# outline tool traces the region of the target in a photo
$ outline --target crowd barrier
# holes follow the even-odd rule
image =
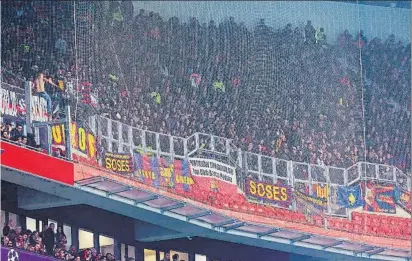
[[[97,116],[90,118],[89,124],[101,140],[102,149],[115,153],[124,153],[132,155],[136,151],[164,158],[172,161],[176,159],[188,159],[195,172],[199,172],[198,160],[193,159],[199,157],[212,159],[219,158],[219,162],[224,162],[231,166],[230,170],[226,169],[224,175],[214,174],[218,178],[225,179],[231,176],[236,177],[238,186],[248,198],[263,203],[264,199],[257,199],[250,191],[250,180],[254,180],[260,184],[282,184],[292,191],[300,191],[315,199],[320,199],[327,202],[323,213],[331,215],[349,217],[348,207],[341,203],[339,199],[342,195],[338,193],[346,188],[355,187],[364,182],[393,185],[399,191],[410,191],[410,177],[394,166],[384,165],[365,162],[360,162],[346,169],[329,166],[323,166],[284,160],[241,151],[228,139],[204,133],[196,133],[187,138],[176,137],[169,135],[138,129],[111,119]],[[288,205],[287,209],[297,209],[296,203]],[[213,168],[203,165],[203,170],[210,168],[210,175],[213,175]]]
[[[342,217],[350,217],[351,210],[362,205],[368,200],[373,207],[364,208],[371,212],[395,214],[400,211],[410,213],[410,177],[394,166],[360,162],[348,168],[341,168],[289,161],[241,151],[228,139],[202,133],[196,133],[187,138],[182,138],[135,128],[104,117],[91,117],[87,125],[91,127],[88,129],[79,124],[72,123],[71,129],[74,160],[106,168],[107,170],[130,175],[148,175],[150,171],[161,174],[176,162],[184,162],[188,166],[190,174],[198,178],[210,178],[223,184],[231,184],[249,201],[256,204],[262,204],[295,211],[311,212],[312,214]],[[64,149],[64,126],[51,126],[51,135],[45,133],[53,147]],[[157,179],[152,175],[155,184]],[[179,179],[172,182],[179,183]]]

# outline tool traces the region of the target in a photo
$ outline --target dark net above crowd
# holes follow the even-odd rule
[[[248,28],[240,21],[229,18],[221,23],[201,23],[195,18],[183,22],[175,17],[165,20],[159,14],[144,10],[133,12],[133,3],[128,1],[111,1],[106,8],[99,2],[47,2],[9,1],[2,9],[2,67],[20,77],[33,80],[39,69],[56,83],[60,79],[64,81],[66,92],[76,95],[86,87],[91,98],[80,100],[95,105],[94,109],[74,110],[75,117],[86,117],[97,113],[143,129],[185,137],[197,132],[208,133],[229,138],[242,150],[294,161],[345,167],[360,161],[395,165],[406,172],[410,170],[410,43],[402,43],[393,35],[380,39],[362,32],[342,31],[338,39],[328,39],[322,24],[313,24],[308,20],[302,28],[288,23],[284,28],[269,28],[263,19],[253,28]],[[59,103],[57,90],[46,83],[46,91],[50,93],[54,104]],[[21,85],[18,78],[4,74],[3,81],[16,85]]]

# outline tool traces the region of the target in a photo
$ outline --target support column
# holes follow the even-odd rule
[[[160,250],[156,249],[156,261],[160,261]]]
[[[67,159],[72,160],[72,148],[70,131],[71,125],[71,110],[70,105],[66,105],[65,111],[66,117],[66,121],[64,125],[65,127],[65,131],[64,129],[66,140],[66,155]]]
[[[187,261],[195,261],[195,255],[197,254],[193,253],[188,253],[188,258],[189,260]]]
[[[98,233],[93,233],[93,245],[95,249],[99,252],[100,252],[100,248],[99,235]]]
[[[31,107],[32,109],[32,96],[31,83],[30,81],[26,81],[25,84],[25,102],[27,110],[26,111],[26,133],[31,134],[33,133],[32,124],[33,117]]]
[[[124,255],[125,260],[127,261],[127,260],[129,257],[128,250],[129,252],[128,247],[128,245],[127,244],[123,244],[125,245],[125,249],[124,253],[121,253],[122,258]]]
[[[115,257],[116,260],[121,260],[121,243],[116,239],[114,239],[114,253],[113,253]]]
[[[26,230],[26,216],[22,215],[18,215],[18,224],[15,224],[21,227],[22,231]]]
[[[41,229],[39,224],[40,222],[40,220],[36,219],[36,231],[40,231],[40,229]]]
[[[42,227],[41,227],[39,232],[43,231],[43,227],[47,225],[48,227],[48,219],[44,219],[43,217],[42,222]]]
[[[79,231],[78,227],[72,226],[71,229],[72,245],[75,246],[76,249],[79,250]]]
[[[138,243],[139,244],[135,244],[135,260],[138,261],[144,261],[144,246],[142,244]]]
[[[4,226],[9,225],[10,215],[10,214],[7,210],[5,213],[5,217],[4,224],[1,225]]]

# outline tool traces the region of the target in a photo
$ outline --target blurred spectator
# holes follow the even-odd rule
[[[11,219],[3,228],[3,235],[1,240],[2,246],[22,249],[42,255],[48,255],[60,260],[81,261],[113,260],[115,260],[113,255],[107,252],[106,256],[103,256],[94,249],[86,249],[78,253],[74,246],[71,246],[67,251],[66,246],[66,238],[60,226],[57,229],[57,233],[54,235],[53,229],[55,225],[52,223],[44,228],[43,241],[38,231],[22,230],[20,226],[15,226]]]
[[[12,129],[11,134],[10,132],[11,140],[12,140],[16,141],[23,136],[23,126],[21,124],[17,124],[16,127],[17,128]]]
[[[310,44],[314,44],[316,41],[315,35],[316,31],[312,24],[310,20],[308,20],[306,25],[304,29],[305,31],[305,33],[306,43]]]
[[[170,261],[170,253],[166,252],[164,255],[164,257],[162,261]]]
[[[55,235],[54,228],[55,230],[55,225],[54,223],[50,223],[49,227],[46,230],[43,235],[43,240],[45,247],[46,252],[48,255],[52,255],[54,254],[53,249],[54,251],[55,241]]]
[[[41,71],[37,73],[34,83],[34,88],[38,96],[46,100],[47,106],[47,112],[51,120],[52,110],[52,101],[50,95],[46,92],[45,87],[45,82],[52,83],[51,80],[44,77],[44,73]]]

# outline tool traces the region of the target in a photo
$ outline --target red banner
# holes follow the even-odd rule
[[[74,170],[73,163],[49,156],[43,153],[29,149],[24,148],[16,145],[1,141],[1,147],[2,151],[1,160],[1,165],[15,169],[20,171],[39,176],[70,185],[74,185]]]

